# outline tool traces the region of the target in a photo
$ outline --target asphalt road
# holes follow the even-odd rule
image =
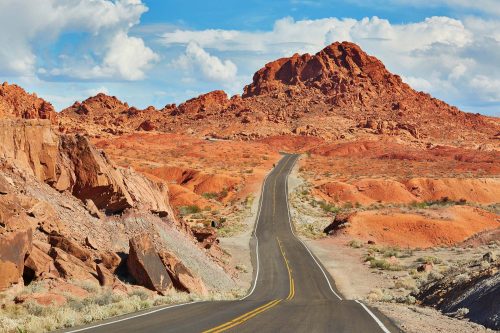
[[[121,333],[126,332],[180,332],[184,333],[197,332],[213,333],[220,332],[359,332],[399,332],[396,326],[380,313],[357,301],[343,300],[331,277],[303,243],[295,236],[290,223],[287,192],[287,177],[299,155],[285,155],[265,180],[261,198],[259,214],[254,237],[251,242],[253,261],[258,269],[254,270],[254,283],[249,295],[239,300],[190,303],[185,305],[162,308],[112,319],[65,332]]]

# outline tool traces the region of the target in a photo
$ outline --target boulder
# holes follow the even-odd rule
[[[24,263],[25,264],[23,277],[25,281],[29,281],[40,278],[43,275],[45,278],[50,277],[58,277],[59,273],[55,267],[52,257],[45,253],[37,247],[33,245],[31,252],[26,259]]]
[[[13,284],[21,282],[23,274],[25,257],[32,251],[32,233],[31,229],[21,231],[9,232],[0,235],[0,291],[9,287]]]
[[[48,243],[37,240],[33,240],[33,246],[39,249],[40,250],[44,253],[48,255],[51,248],[51,245]]]
[[[98,246],[94,238],[87,236],[85,239],[85,245],[86,245],[92,249],[94,250],[98,250]]]
[[[150,211],[153,213],[157,214],[161,217],[172,216],[173,218],[174,215],[169,204],[169,196],[167,184],[155,182],[138,173],[131,169],[126,169],[120,168],[119,171],[124,181],[125,188],[130,195],[134,203],[135,207]]]
[[[49,243],[53,246],[61,249],[71,255],[81,260],[81,261],[88,262],[92,260],[92,253],[88,250],[84,248],[76,242],[69,239],[64,236],[54,234],[50,234],[48,239]]]
[[[81,280],[85,280],[93,282],[98,282],[94,274],[95,274],[93,270],[87,265],[79,259],[72,255],[66,252],[59,248],[52,247],[49,253],[54,260],[55,266],[62,278],[67,279]]]
[[[2,227],[4,231],[20,231],[32,228],[32,224],[27,215],[25,214],[23,206],[21,204],[23,201],[23,196],[19,196],[11,193],[12,194],[0,195],[0,227]]]
[[[130,274],[136,281],[139,284],[151,290],[156,291],[161,294],[165,294],[172,289],[173,285],[172,281],[158,254],[155,250],[151,238],[146,234],[142,234],[129,239],[130,249],[127,261],[127,267]]]
[[[111,251],[106,251],[101,253],[101,261],[106,268],[113,273],[115,272],[120,265],[122,261],[122,258],[117,254]]]
[[[71,295],[72,297],[83,298],[88,297],[90,292],[80,287],[70,283],[64,281],[60,279],[56,279],[58,280],[53,280],[48,283],[49,287],[49,292],[52,292],[65,295]]]
[[[162,250],[158,253],[161,259],[172,279],[174,285],[176,289],[204,296],[208,295],[208,291],[206,287],[201,278],[195,276],[176,256],[166,250]]]

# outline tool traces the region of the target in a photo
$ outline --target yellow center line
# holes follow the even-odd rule
[[[241,324],[263,312],[264,312],[279,304],[283,299],[277,299],[263,305],[229,321],[211,329],[205,331],[202,333],[217,333],[222,332]],[[282,254],[286,264],[289,276],[290,287],[290,291],[287,300],[292,299],[295,292],[294,283],[289,265],[279,239],[277,238],[280,248]],[[278,176],[280,175],[290,160],[291,158],[290,156],[284,163],[279,170],[277,175],[275,177],[273,185],[273,224],[276,210],[276,184]]]
[[[279,299],[278,300],[274,300],[259,307],[238,317],[231,320],[223,324],[209,330],[204,331],[203,333],[216,333],[225,331],[231,328],[241,324],[248,320],[265,311],[266,311],[280,303],[283,300]]]
[[[289,277],[289,294],[286,300],[292,300],[295,294],[294,280],[292,275],[292,271],[290,267],[287,259],[282,245],[281,242],[278,237],[275,238],[277,239],[280,249],[280,250],[285,262]]]

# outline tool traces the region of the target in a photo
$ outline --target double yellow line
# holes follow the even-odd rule
[[[225,323],[211,329],[205,331],[202,333],[216,333],[223,332],[241,324],[256,316],[261,313],[266,311],[277,305],[284,300],[280,299],[275,299],[255,309],[244,314]],[[277,237],[278,244],[280,248],[281,253],[285,261],[289,276],[290,290],[289,294],[286,300],[290,300],[294,297],[295,293],[294,281],[292,275],[290,267],[283,248],[279,239]],[[279,170],[275,178],[273,186],[273,223],[274,221],[275,212],[276,206],[276,184],[277,178],[281,173],[292,157],[289,157],[283,164]]]
[[[283,300],[277,299],[263,305],[232,320],[221,325],[211,329],[203,332],[204,333],[215,333],[222,332],[241,324],[263,312],[268,310],[273,307],[277,305]]]
[[[294,278],[293,280],[292,272],[287,259],[285,253],[284,249],[278,237],[276,237],[278,244],[280,248],[281,253],[284,259],[286,267],[287,267],[289,278],[289,294],[286,300],[292,300],[295,294]]]

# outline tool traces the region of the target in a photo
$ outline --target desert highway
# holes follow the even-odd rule
[[[70,329],[64,332],[120,333],[127,332],[180,332],[184,333],[197,332],[211,333],[222,332],[362,332],[401,332],[398,328],[379,312],[358,301],[344,300],[335,287],[334,281],[319,262],[295,235],[290,223],[287,189],[287,178],[299,155],[286,154],[267,177],[263,185],[258,218],[251,244],[254,266],[254,282],[247,296],[235,301],[204,301],[166,307],[120,317],[92,324],[88,326]]]

